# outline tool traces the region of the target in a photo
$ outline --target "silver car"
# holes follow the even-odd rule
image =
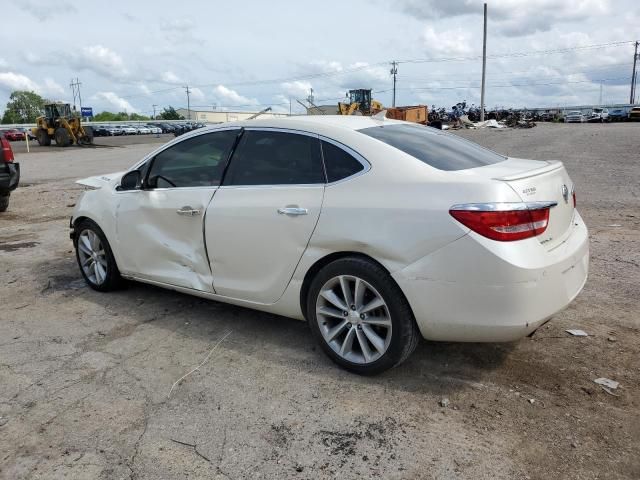
[[[584,123],[586,120],[586,118],[582,112],[578,111],[568,111],[564,118],[564,122],[567,123]]]

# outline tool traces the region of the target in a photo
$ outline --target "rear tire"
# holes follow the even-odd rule
[[[103,292],[113,291],[121,288],[124,283],[122,279],[110,246],[103,232],[95,222],[87,219],[80,222],[75,226],[74,246],[76,250],[76,258],[82,275],[87,283],[92,289]]]
[[[411,309],[402,291],[384,268],[372,261],[361,257],[348,257],[331,262],[321,270],[312,281],[306,301],[307,320],[314,336],[330,359],[348,371],[363,375],[375,375],[403,363],[415,349],[421,337]]]
[[[51,142],[51,139],[47,131],[43,129],[39,129],[37,132],[36,137],[38,142],[40,146],[50,146]]]
[[[68,131],[64,127],[60,127],[55,130],[55,140],[57,145],[61,147],[68,147],[71,143],[71,138]]]
[[[8,209],[9,203],[10,194],[6,194],[8,195],[0,195],[0,212],[4,212]]]

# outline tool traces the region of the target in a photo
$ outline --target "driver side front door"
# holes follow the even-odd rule
[[[125,259],[124,263],[132,270],[124,273],[145,280],[213,293],[212,277],[205,244],[203,225],[206,210],[218,187],[232,147],[238,134],[238,130],[221,130],[188,138],[167,148],[151,159],[147,174],[141,189],[119,192],[116,227],[118,239]]]

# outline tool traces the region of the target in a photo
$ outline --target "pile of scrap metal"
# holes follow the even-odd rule
[[[516,128],[531,128],[537,126],[533,119],[527,116],[526,118],[522,112],[514,111],[504,120],[504,124],[509,127]]]

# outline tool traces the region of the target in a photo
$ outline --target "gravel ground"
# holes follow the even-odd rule
[[[511,344],[461,344],[422,342],[407,363],[376,378],[361,378],[335,368],[314,344],[304,323],[137,284],[117,293],[100,294],[85,287],[78,272],[68,236],[68,218],[80,189],[70,179],[123,169],[158,144],[143,144],[114,148],[56,149],[16,155],[22,164],[24,186],[13,194],[10,209],[0,219],[0,478],[67,479],[294,478],[378,478],[553,479],[640,478],[640,374],[637,361],[640,350],[640,125],[628,124],[590,125],[542,125],[530,130],[479,130],[458,133],[510,156],[564,160],[577,187],[579,208],[590,229],[592,260],[589,282],[575,302],[533,336]],[[620,382],[620,387],[609,394],[592,380],[604,376]],[[204,366],[173,388],[174,382],[202,362],[216,345]],[[570,327],[589,331],[589,338],[572,337],[564,332]]]

